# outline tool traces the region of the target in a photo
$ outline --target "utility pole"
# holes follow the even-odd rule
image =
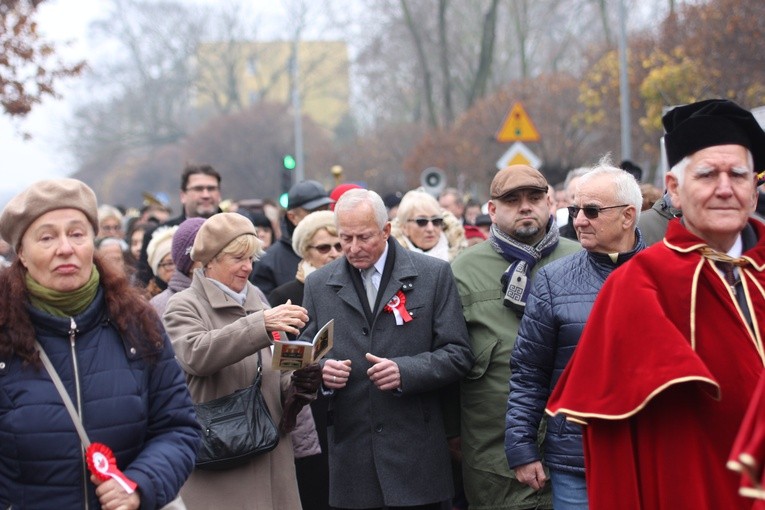
[[[294,122],[295,156],[296,161],[295,176],[295,182],[301,182],[305,179],[304,166],[304,158],[303,141],[301,101],[299,87],[299,72],[298,55],[300,40],[300,34],[302,27],[302,21],[301,19],[294,33],[291,63],[291,80],[292,84],[291,95],[291,103],[293,112]]]
[[[622,160],[632,159],[631,132],[630,103],[630,94],[628,78],[627,44],[626,27],[626,10],[624,4],[624,0],[618,0],[619,8],[619,22],[620,26],[618,43],[619,49],[620,87],[620,106]]]

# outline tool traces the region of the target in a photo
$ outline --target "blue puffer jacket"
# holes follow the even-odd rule
[[[80,405],[83,424],[91,441],[105,443],[115,452],[118,466],[127,476],[138,484],[142,509],[160,508],[174,498],[193,468],[200,435],[184,377],[167,338],[155,364],[149,365],[142,355],[125,343],[106,315],[103,290],[99,290],[96,298],[86,311],[71,319],[54,317],[33,308],[29,310],[39,341],[48,355],[76,407]],[[15,357],[0,360],[0,508],[47,509],[99,509],[100,505],[83,459],[80,439],[61,398],[44,367],[38,370]],[[72,319],[75,325],[73,346],[69,341]]]
[[[597,295],[609,274],[645,247],[640,232],[636,229],[637,237],[635,246],[631,251],[619,254],[615,263],[607,254],[582,251],[548,264],[536,274],[511,357],[510,391],[506,419],[505,450],[509,465],[512,469],[541,459],[537,441],[539,428],[549,396],[573,353]],[[544,448],[545,463],[549,468],[584,474],[584,459],[580,426],[566,421],[562,414],[548,419]]]

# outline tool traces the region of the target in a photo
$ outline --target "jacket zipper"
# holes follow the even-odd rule
[[[70,327],[69,336],[71,353],[74,375],[76,404],[77,406],[77,411],[81,421],[83,417],[81,403],[81,396],[79,372],[76,354],[75,341],[75,337],[77,325],[73,317],[70,317]],[[87,466],[85,460],[84,451],[81,457],[83,481],[84,509],[88,510],[89,506],[88,497],[88,489],[87,485],[88,481],[87,470]]]

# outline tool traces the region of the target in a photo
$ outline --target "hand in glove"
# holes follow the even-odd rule
[[[321,367],[317,364],[312,364],[293,372],[283,408],[282,418],[279,425],[280,433],[286,434],[292,431],[296,424],[296,419],[298,414],[303,407],[316,399],[318,389],[321,383]]]

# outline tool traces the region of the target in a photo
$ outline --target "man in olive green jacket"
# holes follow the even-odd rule
[[[514,165],[499,171],[493,179],[490,190],[489,213],[493,222],[489,239],[464,251],[454,262],[452,266],[459,290],[475,363],[460,385],[461,415],[460,426],[464,484],[465,493],[471,510],[493,509],[519,510],[534,508],[552,509],[549,485],[536,491],[517,481],[514,474],[508,467],[504,449],[505,415],[508,397],[510,373],[509,361],[533,276],[539,268],[556,259],[582,249],[577,242],[558,237],[557,228],[551,214],[552,201],[547,194],[547,182],[540,172],[528,166]]]

